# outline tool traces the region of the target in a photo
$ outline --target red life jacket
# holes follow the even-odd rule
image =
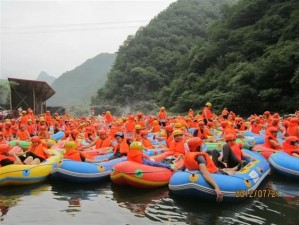
[[[185,154],[184,144],[185,142],[183,141],[177,142],[173,140],[170,144],[169,149],[169,151],[173,151],[175,156],[179,155],[180,154]]]
[[[138,163],[142,163],[140,164],[144,163],[142,162],[143,154],[142,150],[132,149],[131,148],[127,154],[127,160],[129,161],[133,161]]]
[[[72,160],[81,162],[82,161],[81,158],[81,154],[78,150],[72,149],[68,149],[70,150],[67,150],[65,155],[64,156],[65,159],[70,159]]]
[[[95,145],[96,145],[96,149],[99,149],[105,147],[111,147],[111,139],[107,137],[107,138],[103,140],[104,139],[99,138],[97,139]]]
[[[229,146],[239,160],[242,160],[242,144],[238,143],[232,143],[234,144],[230,145]]]
[[[119,152],[122,154],[128,153],[129,149],[129,145],[127,143],[127,139],[123,139],[123,141],[119,144],[117,144],[114,148],[114,154],[116,153],[119,148]]]
[[[292,145],[288,142],[283,142],[283,148],[284,152],[285,152],[290,155],[292,155],[292,153],[296,153],[299,154],[299,148],[293,145]]]
[[[37,156],[45,160],[46,159],[48,158],[48,155],[44,152],[45,148],[43,144],[44,143],[41,143],[35,147],[33,147],[33,145],[30,146],[28,150],[28,151],[33,153]]]
[[[206,163],[207,170],[211,173],[214,173],[218,171],[218,169],[215,165],[214,163],[208,154],[204,152],[188,152],[185,154],[184,163],[184,164],[188,170],[199,170],[199,164],[196,160],[197,156],[202,155],[200,156],[204,156]]]
[[[278,149],[277,150],[281,148],[278,147],[273,147],[270,142],[270,139],[274,140],[275,142],[279,144],[279,141],[271,134],[267,134],[265,137],[265,141],[263,145],[266,147],[274,149]]]

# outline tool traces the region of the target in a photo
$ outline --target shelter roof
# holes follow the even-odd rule
[[[18,84],[17,87],[13,87],[16,89],[24,93],[28,92],[29,91],[35,90],[35,96],[38,96],[43,101],[45,101],[55,94],[55,92],[54,90],[47,82],[43,81],[32,80],[28,80],[13,78],[8,78],[8,80],[10,83],[11,86],[15,81]]]

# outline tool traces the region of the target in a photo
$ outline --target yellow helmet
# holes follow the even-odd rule
[[[175,123],[174,127],[177,128],[181,128],[182,126],[183,125],[179,122]]]
[[[207,102],[206,105],[207,107],[211,107],[213,105],[209,102]]]
[[[165,107],[163,106],[159,109],[164,110],[165,110]]]
[[[183,135],[183,131],[181,130],[174,130],[173,132],[173,136]]]
[[[74,141],[69,141],[67,142],[66,142],[64,147],[65,147],[66,150],[73,149],[77,149],[77,143]]]
[[[140,124],[136,124],[135,126],[135,130],[139,130],[142,129],[141,125]]]
[[[144,147],[142,143],[143,142],[135,141],[130,144],[130,149],[142,150]]]

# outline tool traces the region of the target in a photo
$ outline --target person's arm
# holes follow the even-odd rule
[[[269,141],[271,145],[275,148],[279,148],[282,149],[283,148],[281,144],[278,143],[272,139],[269,140]]]
[[[215,191],[217,196],[216,200],[217,202],[221,202],[223,199],[223,195],[219,188],[217,184],[214,180],[210,173],[208,171],[205,164],[204,163],[200,163],[202,164],[199,164],[199,169],[203,176],[206,181],[212,186],[213,186],[213,187]]]
[[[251,158],[249,159],[254,160],[254,158],[252,157],[243,150],[241,150],[242,156],[244,157]]]

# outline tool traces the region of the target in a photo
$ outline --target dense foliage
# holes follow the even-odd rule
[[[139,30],[135,36],[130,36],[120,49],[116,62],[108,77],[105,87],[99,90],[97,98],[93,100],[94,104],[113,104],[133,106],[142,102],[165,106],[175,112],[184,112],[191,108],[200,109],[206,101],[211,101],[218,111],[225,107],[244,115],[256,112],[261,113],[266,110],[281,112],[292,112],[299,107],[299,71],[298,67],[299,57],[299,4],[297,0],[241,0],[232,6],[224,5],[222,0],[179,0],[151,21],[148,26]],[[226,1],[226,3],[233,3],[233,1]]]

